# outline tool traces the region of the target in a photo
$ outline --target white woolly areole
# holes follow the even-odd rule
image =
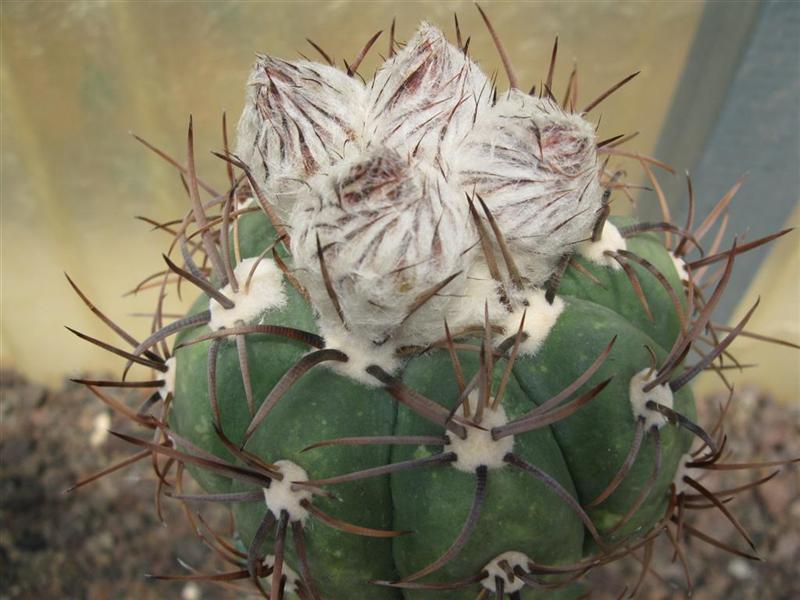
[[[669,253],[670,258],[671,258],[674,265],[676,271],[682,283],[683,282],[689,282],[689,274],[686,263],[683,258],[679,257],[672,253]]]
[[[505,593],[513,593],[522,589],[525,585],[524,581],[518,577],[514,577],[512,581],[506,572],[499,564],[505,561],[513,572],[516,567],[520,567],[527,572],[528,569],[529,559],[525,554],[515,551],[509,551],[499,555],[487,564],[484,568],[488,575],[481,582],[482,586],[492,592],[497,592],[495,579],[498,577],[504,582],[504,589]]]
[[[596,264],[616,270],[621,269],[621,265],[616,262],[613,258],[604,254],[607,252],[616,252],[627,249],[626,241],[617,228],[607,220],[604,225],[601,237],[598,241],[586,241],[581,243],[578,247],[578,253],[588,260]]]
[[[479,250],[475,249],[466,256],[467,261],[473,260],[466,277],[465,285],[462,292],[453,296],[447,307],[446,319],[453,334],[470,327],[483,325],[485,316],[485,308],[488,308],[490,319],[497,319],[508,313],[507,308],[500,302],[499,291],[499,283],[493,279],[489,272],[487,264],[481,255],[471,256],[473,254],[479,254]],[[439,329],[437,339],[442,338],[444,334],[440,319]]]
[[[517,306],[512,313],[508,313],[502,325],[505,331],[505,336],[509,337],[517,334],[524,313],[525,319],[523,330],[527,337],[522,340],[520,347],[520,354],[532,355],[536,353],[548,336],[564,309],[565,305],[564,300],[556,296],[551,304],[546,300],[544,290],[535,289],[527,292],[516,304]]]
[[[404,338],[420,345],[435,340],[441,329],[442,313],[452,296],[461,292],[464,281],[463,251],[475,241],[466,201],[435,169],[385,148],[374,148],[356,159],[342,162],[332,169],[311,179],[305,193],[299,198],[289,223],[292,231],[292,252],[298,277],[308,290],[322,322],[337,323],[341,321],[326,285],[319,254],[321,248],[330,281],[349,329],[365,339],[381,343],[391,336],[399,345]],[[450,277],[456,277],[435,295],[429,295],[424,303],[418,302]]]
[[[696,480],[703,474],[703,470],[696,467],[691,467],[687,464],[695,460],[697,460],[689,453],[685,453],[680,459],[678,468],[673,479],[673,483],[675,487],[675,493],[679,495],[689,490],[693,492],[696,490],[691,489],[686,481],[684,481],[684,477],[689,477]]]
[[[164,382],[164,383],[158,390],[159,395],[161,396],[162,400],[166,400],[169,394],[174,394],[177,367],[176,358],[173,356],[166,360],[164,364],[168,369],[161,376]]]
[[[536,286],[546,281],[559,258],[571,250],[573,246],[590,235],[602,203],[602,190],[599,180],[594,126],[578,115],[566,112],[549,99],[533,97],[512,89],[496,103],[476,125],[453,159],[458,183],[464,190],[481,196],[494,216],[509,245],[518,257],[522,273]]]
[[[483,325],[485,318],[485,311],[488,307],[490,323],[503,327],[504,334],[495,338],[495,342],[499,344],[506,338],[514,335],[518,332],[523,314],[525,314],[524,332],[526,336],[520,344],[520,353],[528,355],[534,355],[548,336],[564,309],[565,303],[561,298],[555,297],[552,304],[547,302],[544,290],[535,288],[511,295],[509,299],[512,309],[502,302],[499,295],[499,283],[492,278],[485,261],[478,258],[472,265],[468,273],[464,292],[453,300],[448,307],[447,318],[451,331],[454,335],[458,332],[470,327]],[[440,329],[439,338],[443,335]],[[510,287],[506,282],[506,290]]]
[[[646,431],[654,426],[660,429],[668,422],[667,418],[660,413],[646,407],[646,403],[651,400],[669,408],[673,408],[673,394],[668,385],[662,384],[656,386],[647,393],[642,389],[657,377],[656,371],[646,368],[632,377],[629,388],[629,397],[634,417],[638,419],[640,417],[644,418]]]
[[[286,578],[285,591],[296,594],[298,590],[298,585],[300,581],[300,577],[297,572],[290,567],[284,558],[282,565],[282,573]],[[275,556],[270,554],[263,559],[263,565],[268,568],[274,567],[275,561]],[[268,585],[268,587],[271,586],[272,577],[266,577],[265,580]]]
[[[258,258],[254,257],[242,260],[234,269],[234,273],[239,284],[239,291],[234,293],[230,285],[226,285],[220,292],[234,302],[235,306],[227,310],[212,298],[209,302],[211,317],[208,327],[212,330],[234,327],[238,322],[249,323],[267,310],[283,306],[286,302],[286,296],[283,284],[283,276],[281,271],[271,259],[262,258],[257,266],[247,289],[245,285],[252,269]]]
[[[497,440],[492,439],[491,429],[505,424],[509,421],[502,405],[494,409],[488,407],[484,410],[483,419],[480,424],[481,429],[474,427],[465,427],[467,438],[463,439],[451,433],[447,434],[448,442],[445,450],[455,453],[457,458],[452,464],[455,469],[473,474],[478,467],[485,466],[489,469],[497,469],[505,466],[504,458],[514,447],[514,436],[507,436]],[[474,415],[478,400],[478,393],[474,391],[467,398]]]
[[[390,341],[381,345],[376,344],[351,333],[338,324],[320,321],[320,335],[324,338],[326,347],[338,350],[348,355],[348,362],[332,361],[325,361],[324,366],[338,373],[370,387],[377,387],[382,385],[376,378],[366,372],[368,366],[377,365],[389,373],[395,372],[400,367],[400,361],[395,355],[396,346]]]
[[[312,494],[307,488],[300,486],[293,486],[293,482],[309,480],[306,471],[294,462],[287,460],[280,460],[274,463],[283,476],[282,480],[272,479],[269,487],[262,488],[266,504],[271,513],[278,519],[284,510],[288,513],[290,521],[299,521],[304,522],[308,516],[308,511],[300,504],[304,500],[311,500]]]

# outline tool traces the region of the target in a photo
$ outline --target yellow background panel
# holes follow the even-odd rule
[[[800,201],[785,226],[795,228],[791,233],[771,245],[769,254],[741,300],[731,319],[732,324],[738,323],[760,297],[760,302],[746,329],[756,333],[800,344],[800,239]],[[742,372],[731,371],[725,374],[737,386],[755,384],[770,391],[778,400],[797,405],[800,401],[800,350],[744,337],[740,337],[731,345],[731,352],[742,365],[757,365]],[[700,376],[694,386],[695,393],[701,395],[723,389],[717,376],[710,372]]]

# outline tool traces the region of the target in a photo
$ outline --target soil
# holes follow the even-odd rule
[[[56,392],[31,383],[9,370],[0,375],[0,600],[54,598],[101,600],[178,598],[188,600],[243,598],[251,594],[206,583],[164,582],[146,578],[144,574],[187,574],[184,564],[206,573],[225,568],[215,554],[200,542],[174,499],[164,500],[164,525],[159,521],[154,506],[155,481],[149,458],[70,493],[63,492],[75,481],[135,452],[106,432],[107,428],[131,429],[83,387],[69,382]],[[763,562],[752,562],[693,539],[686,547],[694,582],[694,599],[787,599],[800,597],[797,563],[800,552],[800,478],[795,464],[762,487],[739,495],[728,506],[747,529]],[[738,393],[727,429],[732,457],[725,460],[774,460],[800,456],[800,408],[777,404],[753,389]],[[669,544],[659,542],[652,570],[636,597],[660,600],[686,598],[684,576],[679,562],[672,562]],[[630,559],[590,574],[595,590],[592,598],[615,598],[635,585],[641,563]],[[699,529],[745,552],[750,548],[717,510],[693,511],[690,522]],[[708,488],[732,487],[768,474],[768,470],[727,473],[702,480]],[[203,512],[213,526],[224,532],[231,524],[222,508]],[[705,399],[701,407],[715,406],[719,399]]]

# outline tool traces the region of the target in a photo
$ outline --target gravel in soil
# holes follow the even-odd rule
[[[70,493],[64,491],[78,480],[137,452],[107,433],[109,427],[131,432],[131,427],[107,408],[84,387],[69,383],[57,392],[29,383],[11,371],[1,372],[0,460],[0,599],[56,598],[98,600],[126,598],[143,600],[173,598],[188,600],[240,598],[244,596],[211,585],[164,582],[148,579],[145,574],[188,574],[179,561],[208,573],[223,566],[194,534],[176,501],[164,500],[164,525],[158,520],[154,507],[155,480],[149,458]],[[209,520],[219,526],[227,526],[225,513],[208,514]]]

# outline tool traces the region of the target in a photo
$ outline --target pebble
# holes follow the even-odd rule
[[[182,600],[199,600],[202,596],[201,591],[198,585],[193,582],[191,582],[183,586],[181,593]]]
[[[728,564],[728,573],[737,579],[742,580],[748,580],[754,575],[753,570],[749,563],[745,560],[740,558],[734,558]]]

